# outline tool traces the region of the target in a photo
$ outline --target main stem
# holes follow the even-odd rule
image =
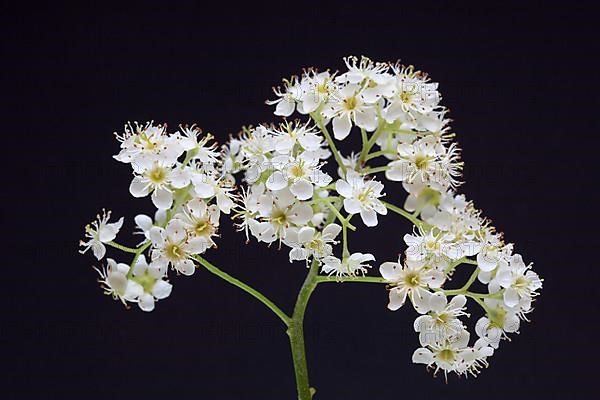
[[[287,332],[290,342],[297,387],[298,400],[311,400],[315,390],[310,387],[307,365],[304,338],[304,331],[303,327],[306,308],[310,297],[318,282],[317,278],[318,272],[318,264],[314,260],[299,293],[294,309],[291,321]]]

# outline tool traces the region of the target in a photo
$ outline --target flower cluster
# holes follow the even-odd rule
[[[290,247],[289,255],[290,261],[296,260],[323,259],[332,254],[332,246],[341,230],[339,225],[326,223],[329,214],[328,203],[329,185],[332,180],[331,176],[322,171],[322,166],[331,153],[324,148],[324,138],[313,126],[296,122],[283,122],[278,126],[260,126],[252,128],[245,128],[239,138],[232,139],[226,149],[224,164],[230,173],[243,172],[243,178],[247,186],[236,216],[240,220],[239,227],[246,232],[247,237],[251,235],[261,242],[272,243],[277,241]]]
[[[135,216],[135,223],[143,239],[134,249],[114,242],[123,224],[123,218],[113,223],[109,222],[110,212],[105,212],[94,222],[86,227],[86,241],[82,241],[83,253],[91,249],[98,260],[104,259],[107,245],[132,254],[132,262],[128,265],[109,258],[103,269],[97,269],[100,275],[100,281],[106,293],[123,302],[135,302],[143,311],[153,311],[156,301],[168,297],[173,287],[168,280],[169,267],[178,274],[191,275],[195,269],[194,258],[215,245],[214,239],[218,232],[220,213],[229,213],[234,204],[231,181],[223,172],[219,154],[214,144],[209,144],[212,138],[209,134],[204,135],[196,126],[184,127],[174,133],[168,133],[165,125],[144,124],[126,125],[124,134],[117,134],[121,149],[114,159],[131,165],[134,174],[129,189],[132,197],[150,196],[156,210],[154,218],[143,214]]]
[[[520,323],[532,309],[532,301],[541,287],[541,280],[503,238],[464,195],[456,193],[463,164],[460,160],[460,149],[452,140],[446,108],[441,105],[438,84],[412,66],[374,62],[367,58],[347,57],[345,61],[347,70],[341,73],[319,72],[307,69],[302,76],[284,80],[284,87],[274,89],[278,99],[266,102],[275,106],[275,115],[289,116],[295,111],[310,118],[327,138],[338,165],[340,178],[335,184],[335,194],[327,194],[336,210],[334,216],[344,229],[350,228],[351,215],[359,214],[365,225],[370,227],[378,225],[378,215],[386,215],[389,209],[408,218],[414,225],[414,233],[403,236],[406,249],[398,262],[384,262],[379,269],[384,280],[389,286],[389,308],[396,311],[409,299],[419,315],[414,325],[422,347],[414,352],[413,361],[447,372],[476,374],[507,335],[518,331]],[[325,261],[321,271],[341,276],[367,273],[361,263],[374,260],[373,255],[350,254],[347,241],[344,235],[343,260]],[[408,195],[402,209],[382,201],[385,185],[371,176],[381,172],[388,181],[400,182]],[[477,302],[485,313],[476,324],[477,340],[469,346],[470,334],[459,317],[468,317],[465,308],[468,299]],[[343,142],[354,130],[360,133],[363,145],[359,153],[344,156],[336,149],[335,140]],[[468,282],[459,289],[444,289],[458,267],[474,269]],[[488,288],[485,292],[473,292],[471,287],[477,279]],[[377,160],[384,161],[378,165],[369,165]],[[329,134],[328,127],[331,122],[333,134]],[[341,215],[342,208],[348,216]]]
[[[149,196],[156,209],[154,217],[141,214],[134,218],[142,241],[134,249],[114,242],[124,220],[110,221],[110,212],[103,212],[86,230],[82,253],[91,249],[98,260],[105,258],[107,245],[131,254],[129,265],[108,258],[105,268],[97,269],[104,291],[125,304],[135,301],[143,311],[152,311],[156,301],[170,296],[172,288],[167,276],[170,270],[183,275],[193,275],[198,261],[212,272],[256,297],[288,324],[290,317],[253,289],[208,263],[200,256],[215,245],[221,213],[232,214],[240,231],[260,242],[286,249],[290,259],[311,266],[299,298],[305,301],[319,282],[339,281],[382,283],[388,287],[388,309],[399,310],[408,300],[418,314],[413,326],[421,345],[412,356],[413,363],[424,364],[438,372],[477,375],[507,335],[518,332],[542,286],[542,280],[474,205],[458,192],[463,165],[436,82],[410,65],[374,62],[367,58],[347,57],[343,73],[307,69],[302,75],[283,80],[283,87],[274,88],[277,99],[266,101],[283,120],[278,124],[246,127],[218,151],[210,136],[191,126],[170,134],[164,125],[126,125],[124,134],[116,135],[122,148],[114,159],[132,166],[133,176],[129,189],[134,198]],[[410,234],[387,237],[402,246],[399,259],[379,264],[380,277],[366,276],[376,260],[373,254],[350,250],[349,234],[364,226],[371,231],[383,217],[393,213],[409,220],[413,228]],[[386,192],[386,186],[400,182],[407,195],[400,208]],[[468,302],[482,310],[472,336],[465,323]],[[338,148],[353,141],[345,139],[354,134],[363,143],[359,151],[342,154]],[[461,270],[471,274],[464,284],[455,286]],[[237,179],[241,193],[233,195]],[[298,120],[285,119],[295,113],[300,115]]]

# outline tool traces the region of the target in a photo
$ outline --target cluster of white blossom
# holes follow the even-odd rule
[[[345,140],[356,126],[364,144],[360,152],[345,157],[339,153],[335,145],[331,148],[338,162],[340,178],[335,185],[336,195],[327,195],[335,207],[348,213],[348,217],[338,216],[339,221],[346,229],[353,214],[360,214],[365,225],[374,226],[378,224],[377,215],[385,215],[390,206],[380,200],[385,185],[369,176],[382,172],[387,180],[401,182],[408,195],[404,203],[404,210],[394,207],[397,213],[407,216],[414,224],[414,233],[405,235],[404,240],[407,247],[402,261],[381,263],[380,273],[389,285],[389,309],[399,309],[408,297],[419,315],[414,327],[423,346],[415,351],[412,360],[448,372],[476,374],[498,347],[501,339],[518,330],[520,322],[532,308],[532,301],[541,287],[541,280],[503,238],[465,197],[455,193],[462,167],[459,150],[452,138],[437,83],[430,81],[426,74],[398,64],[376,63],[366,58],[347,57],[345,61],[348,70],[340,74],[307,70],[302,76],[284,80],[284,87],[274,89],[278,99],[266,102],[275,106],[275,115],[288,117],[295,111],[308,116],[331,142]],[[344,238],[344,255],[337,268],[323,267],[322,271],[328,273],[333,271],[339,276],[365,273],[362,263],[375,260],[372,255],[350,254]],[[478,338],[473,345],[469,345],[470,334],[459,317],[469,315],[464,311],[468,298],[482,307],[486,314],[477,321],[475,329]],[[474,270],[468,282],[461,289],[444,289],[444,284],[451,279],[456,269],[463,265]],[[484,294],[469,290],[476,279],[488,287]],[[359,267],[353,270],[347,266],[360,257]],[[382,159],[385,164],[373,166],[368,164]],[[333,130],[332,139],[327,129],[330,122]]]
[[[91,248],[97,260],[103,259],[106,253],[106,245],[131,253],[133,259],[129,265],[108,258],[106,266],[98,270],[101,283],[106,293],[123,302],[135,302],[143,311],[153,311],[156,301],[168,297],[173,287],[168,280],[169,266],[178,274],[191,275],[195,269],[194,257],[215,246],[214,238],[217,234],[221,212],[229,214],[234,204],[231,181],[223,172],[219,154],[216,150],[216,145],[209,143],[213,136],[202,134],[196,126],[184,127],[174,133],[168,133],[165,125],[143,124],[126,125],[124,134],[116,136],[120,143],[121,151],[113,157],[120,162],[130,164],[133,170],[133,177],[129,190],[133,197],[144,197],[150,195],[156,210],[154,218],[143,214],[135,216],[135,223],[144,239],[133,249],[114,242],[123,222],[123,218],[113,223],[109,222],[110,212],[105,212],[95,221],[86,227],[86,240],[81,241],[82,254]]]
[[[362,262],[344,263],[333,255],[333,248],[342,229],[340,225],[332,222],[331,208],[336,200],[330,197],[330,190],[340,183],[331,184],[333,178],[321,169],[331,154],[324,146],[323,134],[310,125],[286,121],[277,126],[260,126],[253,128],[245,128],[239,138],[232,139],[226,148],[224,164],[231,174],[243,172],[243,179],[247,186],[236,216],[240,220],[239,227],[246,232],[247,238],[251,235],[259,241],[270,244],[276,241],[289,247],[289,261],[303,260],[307,265],[311,259],[322,263],[324,272],[340,274],[342,270],[353,274],[365,271]]]
[[[166,277],[170,268],[183,275],[192,275],[199,255],[215,245],[220,213],[231,214],[248,239],[289,248],[289,260],[314,265],[309,274],[335,275],[335,278],[318,277],[318,281],[349,280],[386,283],[389,290],[389,310],[400,309],[408,299],[419,315],[413,324],[421,345],[413,354],[413,361],[446,373],[477,374],[507,335],[518,331],[542,285],[542,280],[472,203],[456,192],[463,164],[446,117],[447,109],[440,104],[439,85],[411,66],[374,62],[367,58],[346,57],[347,70],[339,74],[308,69],[301,76],[284,80],[284,87],[274,89],[277,98],[266,103],[275,106],[275,116],[290,117],[295,111],[306,119],[245,128],[218,152],[209,135],[204,135],[192,125],[170,135],[162,125],[127,125],[124,134],[118,136],[122,149],[114,158],[133,167],[130,191],[135,198],[149,196],[157,210],[153,218],[140,214],[134,219],[144,240],[133,249],[114,242],[124,220],[110,222],[110,212],[105,212],[86,228],[86,240],[81,242],[84,252],[90,248],[98,259],[104,258],[107,245],[133,254],[130,265],[108,259],[105,267],[99,271],[105,292],[124,302],[137,302],[142,310],[151,311],[156,300],[168,297],[172,288]],[[404,235],[405,250],[397,261],[380,263],[380,277],[365,277],[375,258],[371,253],[350,252],[349,233],[358,229],[351,221],[359,214],[362,227],[377,227],[380,217],[392,212],[405,217],[414,225],[412,233]],[[401,208],[387,201],[384,181],[401,182],[407,196]],[[471,316],[465,311],[469,299],[485,313],[474,323],[477,339],[470,343],[471,336],[463,320]],[[361,150],[343,155],[336,146],[354,132],[362,141]],[[469,279],[457,288],[446,288],[448,283],[456,280],[458,268],[472,270]],[[241,176],[241,195],[233,195],[236,174]],[[335,158],[335,168],[327,164]]]

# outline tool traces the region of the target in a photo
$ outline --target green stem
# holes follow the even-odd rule
[[[372,167],[365,168],[360,171],[364,173],[365,174],[374,174],[380,172],[384,172],[390,169],[390,167],[386,165],[387,166],[374,167],[370,168]]]
[[[132,278],[133,274],[134,267],[140,255],[150,246],[152,242],[149,240],[136,250],[135,255],[130,265],[130,268],[127,274],[127,278]]]
[[[384,150],[380,150],[369,154],[365,156],[365,161],[368,161],[375,158],[387,155],[395,155],[396,153]]]
[[[330,134],[327,129],[323,123],[321,118],[316,115],[315,113],[311,113],[310,115],[324,135],[339,167],[340,167],[345,178],[346,172],[346,167],[343,162],[343,160]]]
[[[312,201],[316,202],[320,202],[326,204],[330,209],[343,226],[347,226],[347,228],[355,232],[356,228],[356,227],[349,223],[343,216],[335,205],[327,198],[316,198]]]
[[[291,323],[291,318],[270,300],[260,292],[241,281],[221,270],[199,255],[193,257],[197,261],[210,272],[231,284],[245,291],[260,301],[265,305],[279,317],[285,325],[289,327]]]
[[[319,283],[324,282],[344,282],[367,283],[372,283],[385,284],[390,283],[381,277],[370,277],[366,276],[346,277],[324,276],[320,276],[316,278]]]
[[[349,222],[351,218],[350,214],[347,219],[344,220],[342,224],[343,244],[343,259],[344,259],[350,255],[348,248],[348,241],[347,228],[350,224]]]
[[[138,253],[138,249],[136,249],[121,245],[113,241],[112,241],[105,243],[112,247],[116,248],[125,252],[137,254]]]
[[[374,145],[379,137],[383,132],[382,126],[386,124],[380,118],[378,126],[376,130],[363,148],[363,152],[361,152],[361,156],[359,159],[359,165],[362,165],[365,161],[364,157],[366,157],[366,156]]]
[[[303,324],[306,308],[311,295],[318,283],[318,262],[313,261],[305,280],[301,288],[295,305],[294,312],[287,331],[289,337],[297,386],[298,400],[311,400],[315,390],[309,386],[309,380],[305,348]]]
[[[359,129],[361,130],[362,147],[360,155],[359,160],[366,160],[368,139],[366,132],[364,128]]]
[[[394,205],[384,201],[382,201],[386,208],[404,217],[410,221],[415,225],[418,227],[422,227],[425,223],[419,219],[406,211],[403,209]]]

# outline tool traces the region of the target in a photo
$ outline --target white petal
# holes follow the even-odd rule
[[[351,121],[349,115],[345,115],[338,117],[333,118],[333,125],[334,137],[338,140],[342,140],[346,138],[349,134],[352,126]]]
[[[377,126],[377,117],[374,108],[371,107],[355,112],[355,119],[356,123],[359,127],[363,128],[368,131],[374,131]]]
[[[361,204],[357,199],[351,198],[346,198],[343,203],[345,211],[351,214],[356,214],[361,212]]]
[[[275,191],[283,189],[288,186],[288,179],[286,175],[281,171],[275,171],[266,181],[266,187],[271,190]]]
[[[291,185],[290,190],[299,200],[306,200],[310,199],[313,195],[313,186],[308,180],[304,179],[299,179]]]
[[[275,115],[280,116],[286,117],[291,115],[293,112],[295,108],[295,102],[291,100],[287,100],[286,98],[282,98],[277,104],[276,108],[274,112]]]
[[[368,210],[362,209],[360,213],[362,220],[367,227],[372,227],[377,225],[378,223],[377,213],[373,210]]]
[[[159,247],[159,248],[164,247],[165,243],[165,236],[166,234],[164,229],[159,227],[154,226],[150,229],[150,233],[149,235],[152,242],[154,246]]]
[[[165,230],[168,237],[171,241],[176,242],[182,242],[186,237],[186,232],[184,222],[178,219],[172,219],[168,224]]]
[[[385,262],[380,265],[379,271],[382,277],[386,280],[392,282],[396,282],[401,278],[402,269],[398,263],[392,262]]]
[[[516,290],[511,287],[505,289],[504,296],[503,295],[504,302],[507,306],[511,308],[514,307],[519,304],[519,298],[520,298]]]
[[[431,365],[434,361],[434,357],[432,352],[426,348],[417,348],[413,354],[412,359],[413,363],[420,364]]]
[[[307,223],[312,217],[313,213],[312,207],[306,203],[301,203],[296,205],[292,208],[291,213],[288,219],[293,223],[297,225],[303,225]]]
[[[298,241],[300,244],[304,244],[311,241],[314,236],[315,230],[315,228],[311,227],[302,227],[298,232]]]
[[[352,191],[353,193],[352,187],[349,183],[343,180],[338,180],[336,183],[336,191],[341,195],[346,198],[351,198],[352,196]]]
[[[136,224],[143,232],[147,232],[152,228],[153,224],[152,218],[148,216],[143,214],[138,214],[134,219],[134,220]]]
[[[441,292],[437,292],[430,296],[429,303],[429,308],[433,311],[437,313],[439,313],[445,308],[447,304],[447,300],[445,295]]]
[[[159,299],[163,299],[168,297],[171,293],[172,289],[172,285],[171,284],[167,282],[162,280],[158,280],[155,284],[152,290],[152,294],[155,298]]]
[[[140,309],[146,312],[150,312],[154,310],[155,305],[155,301],[153,296],[151,294],[145,293],[140,298],[138,302]]]
[[[398,288],[394,288],[389,291],[389,298],[388,309],[394,311],[400,308],[405,302],[407,294],[406,290]]]
[[[159,209],[165,210],[170,208],[173,202],[173,197],[172,192],[164,188],[158,188],[154,190],[151,197],[153,204]]]
[[[184,275],[188,275],[188,276],[193,274],[195,270],[195,266],[192,260],[188,259],[180,261],[179,261],[175,264],[175,268],[176,270]]]
[[[337,224],[334,223],[327,225],[323,230],[322,234],[324,238],[329,239],[333,239],[338,236],[341,231],[342,231],[342,227]]]
[[[176,168],[171,174],[170,177],[170,181],[171,185],[175,188],[183,188],[187,186],[190,182],[190,175],[187,169]]]
[[[149,186],[144,178],[140,176],[135,176],[132,181],[129,188],[131,194],[136,198],[145,197],[150,192]]]

